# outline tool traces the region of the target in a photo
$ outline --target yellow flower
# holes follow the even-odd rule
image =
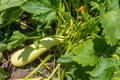
[[[80,11],[83,15],[85,13],[86,5],[81,6],[78,10],[79,13]]]

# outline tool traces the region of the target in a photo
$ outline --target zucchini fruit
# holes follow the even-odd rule
[[[40,42],[39,49],[36,49],[35,44],[30,44],[32,45],[27,46],[24,48],[17,51],[12,54],[14,55],[12,55],[10,60],[13,65],[17,67],[20,67],[25,65],[33,61],[39,57],[41,55],[52,47],[64,41],[64,37],[62,36],[58,36],[56,37],[47,37],[40,40]]]

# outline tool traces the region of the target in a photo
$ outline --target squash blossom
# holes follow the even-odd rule
[[[85,13],[86,5],[81,6],[78,10],[79,13],[80,11],[83,15]]]

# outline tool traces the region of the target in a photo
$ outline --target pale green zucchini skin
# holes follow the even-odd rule
[[[19,50],[14,53],[13,54],[11,57],[10,62],[11,60],[11,62],[14,66],[19,67],[23,66],[33,61],[39,57],[41,55],[52,47],[64,41],[64,40],[63,36],[59,36],[57,37],[47,37],[40,40],[40,42],[39,49],[37,49],[35,48],[35,44],[30,45],[24,48]]]

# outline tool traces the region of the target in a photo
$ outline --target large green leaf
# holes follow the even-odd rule
[[[114,10],[112,9],[117,9],[118,11],[119,7],[119,0],[107,0],[108,2],[108,7],[107,7],[110,11],[110,9]]]
[[[92,77],[91,76],[91,80],[110,80],[112,76],[113,73],[118,69],[119,69],[120,62],[117,60],[115,59],[117,58],[100,58],[100,59],[93,70],[90,72],[89,72]]]
[[[54,12],[48,12],[44,14],[39,15],[35,16],[37,15],[33,16],[33,20],[34,19],[40,22],[47,22],[48,24],[52,21],[51,20],[55,19],[56,15],[56,12],[52,11]]]
[[[106,44],[106,43],[103,39],[99,38],[95,38],[93,39],[89,39],[82,44],[81,44],[74,48],[74,50],[73,50],[76,55],[74,57],[73,55],[73,60],[79,63],[80,65],[81,63],[83,67],[86,66],[91,65],[89,66],[94,66],[96,64],[97,60],[96,55],[94,54],[101,53],[102,53],[105,48]]]
[[[20,6],[24,3],[25,3],[26,0],[0,0],[0,28],[5,26],[9,24],[15,20],[16,20],[16,17],[17,19],[20,14],[21,10],[19,7]],[[5,23],[5,24],[4,25],[4,23]]]
[[[95,55],[95,51],[94,51],[92,39],[91,39],[89,40],[88,40],[81,45],[77,46],[74,50],[75,55],[76,54],[73,58],[73,60],[79,63],[80,65],[81,63],[83,67],[88,65],[92,66],[95,65],[96,61],[97,63],[97,59]]]
[[[64,66],[65,74],[65,80],[88,80],[89,79],[88,75],[89,77],[89,74],[86,74],[87,69],[89,72],[90,68],[91,67],[86,67],[82,68],[82,66],[72,60],[73,54],[73,52],[68,53],[70,54],[63,55],[59,58],[57,62],[62,63],[60,64]]]
[[[39,14],[37,15],[42,14],[52,11],[54,11],[54,10],[49,4],[45,4],[42,0],[40,2],[38,1],[32,1],[28,2],[21,7],[22,9],[26,11],[34,14]]]
[[[56,15],[56,12],[58,8],[59,7],[57,7],[59,3],[60,2],[56,3],[56,5],[52,2],[55,1],[55,0],[51,1],[53,0],[41,0],[39,1],[30,1],[23,5],[21,8],[26,11],[30,13],[34,14],[34,19],[36,19],[40,21],[47,21],[49,24],[51,20],[54,19],[55,19]],[[56,0],[57,1],[59,0]]]
[[[84,67],[86,68],[80,67],[82,66],[74,63],[70,65],[66,64],[70,67],[65,67],[65,79],[63,80],[89,80],[89,74],[86,73],[86,71],[90,70],[90,67]],[[66,65],[65,63],[64,65]]]
[[[119,6],[118,0],[117,1],[113,0],[108,0],[109,2],[109,7],[111,7],[110,10],[106,11],[102,8],[100,12],[101,14],[100,13],[100,18],[102,25],[102,26],[104,29],[105,36],[108,41],[111,45],[115,45],[120,39],[120,21],[119,23],[120,19],[120,10],[118,6]]]
[[[7,9],[13,7],[20,6],[27,0],[0,0],[0,12]]]

